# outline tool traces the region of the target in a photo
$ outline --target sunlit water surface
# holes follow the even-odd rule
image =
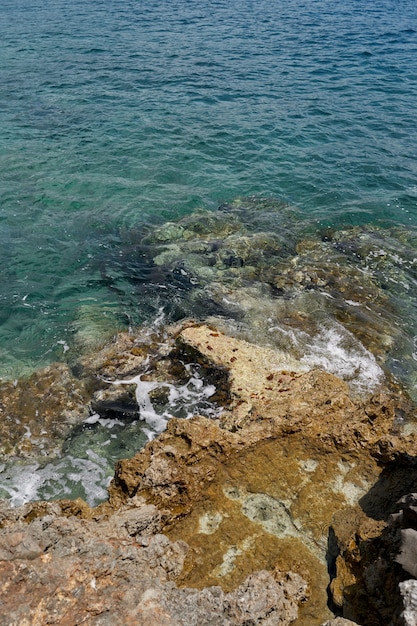
[[[295,228],[312,232],[355,225],[402,226],[409,237],[380,234],[381,256],[390,255],[389,274],[378,268],[379,276],[398,312],[391,321],[401,329],[401,341],[388,366],[414,394],[417,380],[416,261],[413,255],[417,220],[417,8],[414,0],[345,1],[337,0],[237,1],[72,0],[3,0],[0,15],[0,377],[14,378],[63,357],[77,345],[79,350],[130,325],[150,323],[168,303],[150,288],[149,267],[134,257],[138,237],[155,225],[183,217],[199,207],[215,211],[221,203],[248,196],[278,198],[301,212]],[[348,366],[332,347],[324,356],[318,347],[329,341],[323,334],[305,350],[312,363],[334,371]],[[85,480],[92,462],[104,476],[110,474],[92,448],[74,457]],[[25,497],[41,496],[35,480]],[[279,217],[271,215],[270,230],[279,230]],[[340,359],[325,362],[331,352]]]

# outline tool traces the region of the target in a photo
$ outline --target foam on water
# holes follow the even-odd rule
[[[150,440],[164,430],[169,419],[174,415],[189,418],[196,414],[196,411],[206,415],[214,417],[220,411],[206,401],[216,392],[215,385],[206,384],[198,374],[195,365],[187,364],[186,369],[191,375],[188,381],[183,385],[175,385],[166,382],[148,381],[141,380],[145,374],[140,374],[129,380],[117,380],[112,383],[116,385],[136,385],[135,394],[140,416],[148,426],[146,431]],[[168,390],[168,408],[159,413],[155,409],[149,393],[158,388],[164,391]]]
[[[336,321],[327,319],[320,327],[317,333],[310,335],[303,331],[276,326],[270,328],[270,333],[277,333],[285,337],[289,349],[298,352],[300,356],[300,361],[310,369],[322,369],[341,378],[346,381],[353,392],[359,394],[367,394],[376,389],[384,381],[384,372],[378,364],[373,354],[366,349],[349,331]]]
[[[149,381],[141,380],[145,373],[128,380],[117,380],[112,383],[116,385],[135,385],[139,414],[139,418],[128,422],[118,419],[101,417],[98,413],[94,413],[84,420],[83,425],[75,431],[64,447],[64,451],[61,457],[43,465],[33,461],[15,460],[0,466],[0,497],[7,497],[14,507],[36,499],[83,498],[91,505],[95,505],[107,498],[107,487],[114,473],[114,464],[118,459],[132,456],[144,446],[146,442],[164,430],[169,419],[174,416],[187,419],[196,414],[212,417],[218,415],[219,409],[210,399],[216,390],[214,385],[205,383],[195,364],[189,364],[185,366],[189,376],[187,382],[181,385],[176,385],[166,382]],[[151,393],[159,390],[163,396],[156,400],[152,398]]]
[[[23,462],[4,465],[1,474],[0,493],[2,497],[7,497],[13,506],[19,506],[27,502],[40,499],[53,500],[60,498],[73,498],[80,497],[86,500],[89,504],[93,505],[107,498],[107,487],[111,478],[109,474],[106,460],[91,450],[87,450],[87,458],[76,458],[70,455],[43,466],[35,462]]]
[[[317,336],[306,344],[306,354],[302,357],[301,361],[310,367],[323,369],[341,378],[349,383],[351,389],[359,394],[371,392],[382,383],[384,376],[383,371],[372,354],[341,325],[335,322],[321,329]]]

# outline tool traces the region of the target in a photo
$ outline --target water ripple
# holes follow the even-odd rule
[[[60,311],[45,322],[43,313],[30,319],[42,345],[37,350],[32,335],[27,342],[27,354],[37,359],[67,330],[74,305],[64,296],[80,278],[85,298],[103,298],[118,307],[114,294],[99,288],[91,259],[103,255],[110,232],[117,240],[120,230],[161,219],[180,216],[200,206],[214,208],[220,203],[247,194],[273,195],[297,205],[307,217],[328,224],[387,221],[413,225],[417,222],[416,182],[417,178],[417,50],[416,5],[412,0],[382,0],[377,3],[346,3],[339,0],[291,0],[279,6],[269,2],[211,0],[207,2],[132,0],[117,4],[109,0],[18,0],[4,0],[0,9],[0,53],[2,60],[0,88],[0,140],[1,300],[6,306],[5,318],[12,320],[21,297],[35,292],[45,311]],[[0,326],[0,341],[12,346],[12,338],[24,340],[17,327]]]

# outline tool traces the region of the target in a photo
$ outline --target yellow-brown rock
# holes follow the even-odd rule
[[[24,618],[28,624],[54,623],[203,625],[212,623],[317,626],[333,616],[328,606],[329,567],[333,568],[331,588],[334,603],[350,618],[362,617],[366,599],[367,585],[375,590],[379,574],[376,545],[387,526],[385,511],[393,512],[393,501],[410,490],[417,474],[411,461],[397,466],[398,460],[412,458],[416,448],[414,438],[405,439],[396,434],[396,407],[406,403],[381,389],[368,397],[354,397],[345,382],[324,371],[305,371],[305,367],[281,352],[229,337],[206,325],[189,324],[171,331],[166,348],[159,346],[154,355],[156,378],[175,375],[176,363],[198,362],[218,383],[218,396],[226,404],[219,418],[169,419],[167,429],[132,458],[119,461],[109,491],[109,501],[92,510],[83,501],[30,504],[17,511],[0,506],[0,596],[15,624]],[[97,356],[95,367],[90,361],[83,366],[103,377],[135,374],[150,349],[141,350],[141,342],[124,335]],[[390,587],[378,615],[387,615],[396,580],[390,573]],[[364,546],[373,547],[367,557],[367,571],[363,572]],[[11,586],[19,592],[17,605],[9,593]],[[125,363],[122,350],[129,351]]]
[[[357,502],[378,479],[381,469],[377,458],[388,436],[393,440],[394,403],[382,392],[361,401],[350,396],[348,386],[339,379],[322,371],[303,372],[296,362],[290,362],[280,353],[228,337],[208,327],[187,327],[177,339],[183,350],[190,350],[193,356],[228,372],[230,404],[218,422],[200,417],[187,421],[172,419],[164,433],[133,458],[118,463],[114,480],[110,488],[110,502],[114,507],[139,494],[149,502],[170,512],[164,532],[173,540],[184,539],[190,547],[179,582],[199,588],[215,584],[229,590],[239,585],[254,568],[292,570],[303,576],[309,583],[309,600],[302,610],[297,624],[317,624],[328,616],[326,587],[328,583],[326,556],[328,532],[334,514]]]

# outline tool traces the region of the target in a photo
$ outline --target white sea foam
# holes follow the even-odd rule
[[[279,346],[285,346],[287,350],[299,358],[300,362],[309,369],[322,369],[339,377],[348,382],[352,391],[359,394],[371,392],[383,381],[384,374],[372,353],[367,350],[355,336],[334,320],[326,320],[321,326],[316,334],[311,335],[304,331],[285,327],[279,324],[271,325],[269,329],[270,333],[278,338]]]
[[[57,498],[82,496],[91,506],[107,498],[107,487],[110,479],[107,473],[107,461],[90,449],[87,454],[89,458],[76,458],[69,454],[59,460],[49,463],[42,468],[37,462],[24,462],[19,465],[14,464],[4,467],[1,475],[0,490],[3,496],[7,496],[13,506],[19,506],[27,502],[42,499],[52,500]]]
[[[114,380],[115,385],[135,384],[140,419],[127,423],[119,419],[107,419],[94,412],[84,422],[85,428],[76,434],[68,444],[67,452],[61,457],[43,466],[33,461],[5,463],[0,467],[0,497],[7,497],[13,506],[18,506],[32,500],[83,497],[90,505],[95,505],[107,498],[107,487],[113,473],[114,461],[122,456],[134,454],[145,442],[164,430],[168,421],[173,415],[188,418],[197,413],[214,416],[220,411],[210,400],[216,389],[214,385],[207,384],[199,374],[197,366],[191,364],[185,366],[190,378],[182,386],[164,382],[143,380],[144,373],[128,380]],[[157,402],[155,408],[152,401],[151,392],[160,388],[162,401]],[[24,437],[32,437],[29,428]]]
[[[186,418],[192,417],[197,412],[202,412],[201,403],[213,396],[216,390],[215,385],[205,384],[198,374],[192,370],[192,364],[185,368],[192,374],[187,382],[182,385],[175,385],[171,383],[154,381],[146,381],[142,380],[144,373],[138,375],[131,379],[113,381],[113,384],[118,385],[134,384],[136,388],[135,395],[139,410],[140,417],[149,427],[146,431],[149,438],[152,438],[163,431],[166,427],[167,422],[174,414]],[[168,389],[168,407],[158,413],[155,409],[150,397],[150,393],[157,388]],[[206,406],[203,410],[204,414],[215,415],[218,411],[214,406]]]
[[[18,465],[14,464],[13,468],[9,467],[5,467],[2,472],[1,490],[6,493],[12,506],[18,506],[32,500],[37,499],[38,489],[42,481],[42,477],[38,472],[40,466],[36,463],[32,462],[24,465]]]
[[[83,424],[91,425],[98,424],[110,430],[115,426],[123,426],[124,422],[118,419],[104,418],[100,417],[99,413],[94,413],[83,421]]]
[[[304,353],[300,361],[310,367],[322,369],[336,375],[349,383],[352,390],[358,393],[371,392],[383,381],[384,375],[373,354],[368,351],[355,337],[340,324],[333,322],[324,324],[318,334],[305,340]]]
[[[85,419],[83,423],[85,424],[89,424],[91,425],[96,423],[100,420],[100,416],[98,413],[94,413]]]

